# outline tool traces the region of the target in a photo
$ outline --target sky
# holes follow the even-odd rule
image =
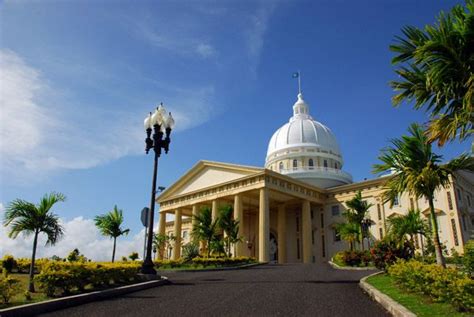
[[[153,157],[144,153],[143,118],[161,102],[173,113],[176,123],[169,154],[160,158],[158,176],[159,186],[169,186],[201,159],[263,167],[268,143],[274,131],[289,120],[297,92],[297,82],[290,76],[297,70],[301,70],[302,90],[312,116],[330,128],[337,137],[345,162],[343,169],[353,175],[355,181],[376,177],[370,172],[381,150],[391,139],[403,135],[411,122],[427,122],[428,115],[423,111],[415,111],[409,103],[396,108],[391,105],[392,90],[388,82],[397,79],[390,61],[393,55],[388,48],[404,25],[422,26],[433,23],[440,10],[448,10],[460,1],[399,0],[371,1],[196,1],[126,1],[118,0],[18,1],[2,0],[0,6],[0,219],[9,202],[17,198],[37,203],[45,193],[56,191],[64,193],[68,200],[53,207],[66,229],[66,236],[54,247],[39,247],[38,256],[65,255],[75,248],[96,261],[110,258],[112,241],[99,235],[92,218],[110,211],[115,204],[124,211],[125,225],[132,232],[118,241],[118,257],[142,249],[144,232],[140,220],[140,210],[150,202]],[[31,254],[31,237],[7,238],[7,228],[0,226],[0,257],[8,253],[25,257]],[[454,142],[438,150],[448,160],[469,150],[471,139],[462,143]]]

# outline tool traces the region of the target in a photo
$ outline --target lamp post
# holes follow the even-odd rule
[[[152,148],[154,152],[154,168],[152,182],[152,186],[150,208],[148,226],[148,235],[146,252],[146,256],[141,269],[141,273],[146,274],[151,274],[156,275],[156,271],[152,259],[152,253],[153,231],[155,204],[158,160],[161,155],[161,150],[163,149],[165,153],[168,153],[170,141],[170,136],[171,132],[174,127],[174,120],[170,112],[168,115],[162,103],[157,108],[153,114],[151,112],[144,121],[144,126],[147,136],[145,140],[146,146],[145,151],[147,155]]]

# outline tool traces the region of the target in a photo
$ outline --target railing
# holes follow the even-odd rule
[[[308,166],[297,166],[299,167],[294,167],[278,170],[282,174],[305,173],[312,173],[316,174],[327,175],[338,176],[350,181],[352,181],[352,177],[350,174],[339,169],[332,168],[328,167]]]

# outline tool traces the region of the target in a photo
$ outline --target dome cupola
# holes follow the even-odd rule
[[[309,105],[305,102],[300,92],[293,107],[293,115],[289,120],[289,122],[285,124],[274,133],[269,142],[266,160],[265,167],[309,183],[316,186],[324,188],[332,187],[345,184],[352,182],[352,175],[342,171],[343,161],[340,149],[334,135],[328,127],[313,119],[309,113]]]

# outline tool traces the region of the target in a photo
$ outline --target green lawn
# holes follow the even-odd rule
[[[22,291],[10,300],[9,304],[4,304],[0,300],[0,309],[6,308],[8,307],[21,305],[31,303],[42,301],[49,299],[46,295],[38,290],[38,287],[36,287],[36,292],[31,294],[32,299],[28,302],[25,297],[25,292],[28,288],[28,280],[29,282],[28,274],[10,274],[9,276],[19,280],[21,287]]]
[[[465,317],[473,315],[466,313],[460,313],[448,303],[436,303],[431,301],[428,297],[421,294],[411,293],[404,290],[397,286],[390,276],[383,274],[372,276],[367,279],[368,283],[376,288],[410,310],[418,316],[423,317],[448,316],[453,317],[460,316]]]

